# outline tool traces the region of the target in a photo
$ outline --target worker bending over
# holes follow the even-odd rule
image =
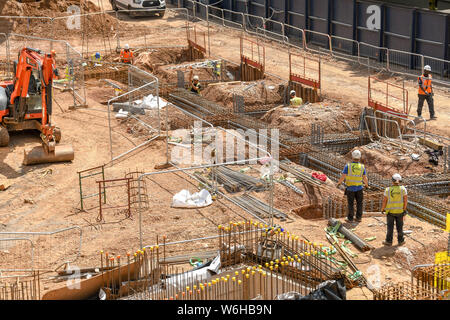
[[[189,80],[191,84],[191,86],[190,91],[196,93],[200,95],[200,91],[202,88],[202,87],[199,81],[199,77],[197,75],[193,76],[193,70],[191,66],[190,69],[190,75]]]
[[[128,64],[133,64],[134,60],[133,52],[130,49],[128,44],[125,44],[124,48],[121,50],[120,55],[120,62]]]
[[[418,79],[419,88],[418,89],[418,107],[417,111],[418,117],[421,117],[423,105],[426,99],[428,105],[430,116],[430,120],[434,120],[437,119],[435,115],[434,106],[433,96],[434,94],[432,88],[432,81],[431,68],[428,64],[424,67],[424,71],[423,75],[419,76]]]
[[[346,185],[345,193],[347,197],[348,205],[348,215],[346,221],[349,222],[353,222],[354,212],[354,202],[356,198],[357,209],[356,212],[356,221],[360,223],[362,218],[363,200],[363,181],[367,189],[368,187],[368,181],[366,173],[365,166],[360,163],[361,156],[361,152],[358,150],[354,150],[352,153],[352,162],[347,164],[346,165],[338,182],[337,185],[338,186],[345,181],[345,187]]]
[[[290,105],[294,107],[295,107],[299,106],[303,104],[302,98],[296,96],[296,92],[295,90],[291,90],[290,93]]]
[[[407,191],[405,187],[399,185],[403,178],[397,172],[392,176],[393,186],[389,187],[385,189],[383,201],[381,211],[387,214],[387,231],[386,240],[382,242],[384,245],[391,246],[393,241],[393,237],[394,221],[396,225],[397,233],[398,245],[402,245],[405,243],[404,238],[403,230],[404,216],[406,215],[407,201]]]
[[[102,58],[100,52],[96,52],[96,53],[92,55],[91,60],[93,62],[94,66],[101,66],[102,64],[101,65],[102,61]]]

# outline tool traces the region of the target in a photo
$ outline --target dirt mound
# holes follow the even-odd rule
[[[320,125],[325,133],[342,133],[350,131],[344,120],[353,128],[359,123],[359,116],[360,110],[357,108],[348,108],[332,103],[320,102],[301,106],[300,109],[280,106],[267,112],[261,119],[279,128],[297,136],[309,135],[311,131],[311,123],[315,123]]]
[[[292,212],[301,217],[304,219],[321,219],[323,218],[322,205],[312,204],[310,205],[306,205],[296,209],[293,209]]]
[[[58,31],[54,33],[56,38],[64,38],[76,31],[87,30],[91,33],[96,33],[110,31],[114,29],[117,22],[115,18],[108,15],[93,15],[95,16],[84,17],[80,17],[81,29],[69,29],[67,19],[57,19],[52,23],[50,19],[10,19],[2,18],[0,24],[7,25],[8,29],[17,33],[33,35],[50,35],[53,29]],[[69,16],[75,13],[68,10],[72,6],[79,6],[81,14],[97,12],[101,11],[100,8],[90,1],[85,1],[81,2],[76,0],[44,0],[39,2],[21,3],[11,0],[7,0],[5,5],[0,15],[7,16],[34,17],[52,17],[52,18]]]
[[[157,75],[161,82],[165,83],[176,84],[178,80],[177,69],[171,68],[176,65],[168,65],[166,66],[157,67],[155,75]],[[194,70],[193,75],[199,75],[200,81],[209,80],[213,79],[213,73],[212,69],[203,68],[199,68]],[[185,84],[189,83],[189,69],[182,68],[178,70],[183,71]]]
[[[167,49],[161,48],[163,49],[156,49],[148,51],[136,52],[135,65],[138,67],[142,67],[152,72],[156,70],[158,66],[172,64],[176,64],[181,63],[187,61],[187,49],[181,48],[175,48]]]
[[[233,107],[233,94],[244,96],[245,111],[248,112],[256,110],[267,110],[278,105],[283,102],[283,98],[284,86],[272,80],[258,80],[260,81],[248,82],[241,82],[229,84],[217,85],[206,88],[202,93],[202,94],[206,99],[217,102],[231,110]]]
[[[419,152],[420,156],[419,160],[417,161],[412,160],[410,154],[397,154],[393,149],[389,150],[390,146],[383,146],[384,148],[379,147],[379,143],[373,143],[356,148],[361,151],[362,157],[361,161],[367,167],[368,171],[375,172],[386,178],[390,178],[395,173],[399,173],[402,175],[408,175],[421,174],[431,172],[442,172],[443,165],[442,160],[438,166],[431,165],[428,161],[429,158],[427,154],[423,152]],[[344,156],[351,162],[351,151]]]
[[[3,9],[0,15],[13,16],[47,16],[54,17],[61,16],[61,13],[68,13],[68,8],[71,6],[77,6],[81,8],[81,13],[96,12],[100,11],[99,7],[90,1],[70,0],[44,0],[37,2],[20,3],[14,0],[7,0]]]

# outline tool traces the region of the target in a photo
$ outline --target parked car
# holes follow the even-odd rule
[[[135,10],[129,12],[130,16],[152,16],[158,14],[161,18],[165,15],[166,4],[165,0],[110,0],[113,10]],[[153,10],[147,10],[151,8]]]

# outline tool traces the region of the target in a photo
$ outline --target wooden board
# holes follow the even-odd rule
[[[94,296],[98,293],[104,282],[109,277],[113,277],[115,283],[118,283],[119,277],[119,273],[117,268],[115,269],[95,276],[89,279],[84,280],[74,284],[70,287],[67,286],[50,291],[47,292],[43,295],[42,300],[85,300],[90,298]],[[123,265],[125,266],[120,267],[120,276],[124,281],[128,276],[128,265]],[[135,264],[134,262],[129,265],[130,272],[130,276],[132,279],[135,278]]]
[[[435,150],[443,150],[443,145],[430,140],[426,139],[422,137],[419,137],[419,143],[423,145],[427,146],[434,149]]]

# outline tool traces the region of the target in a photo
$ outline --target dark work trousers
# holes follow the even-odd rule
[[[417,113],[419,117],[422,115],[422,110],[425,99],[426,100],[429,108],[430,118],[435,116],[434,105],[434,101],[432,95],[423,95],[419,94],[418,97],[418,106]]]
[[[391,213],[387,214],[387,229],[386,242],[390,243],[394,242],[393,241],[394,221],[395,222],[397,231],[397,238],[399,243],[403,242],[404,241],[403,228],[403,214],[389,214]]]
[[[362,218],[363,200],[363,190],[355,191],[357,192],[351,191],[350,192],[347,188],[346,194],[347,192],[348,208],[348,220],[352,221],[354,216],[354,201],[356,198],[356,204],[357,208],[356,213],[356,219],[360,219]]]

